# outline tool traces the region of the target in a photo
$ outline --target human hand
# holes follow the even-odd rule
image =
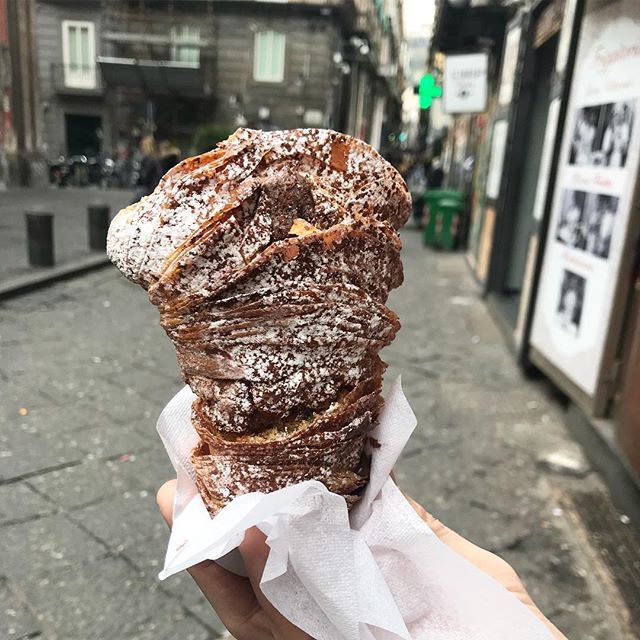
[[[567,640],[565,636],[545,617],[532,600],[514,569],[503,559],[493,553],[479,547],[453,531],[449,529],[405,493],[405,497],[417,513],[427,524],[437,537],[459,555],[463,557],[481,571],[489,575],[517,598],[538,618],[546,625],[557,640]]]
[[[281,615],[265,597],[259,586],[269,550],[265,542],[266,537],[257,529],[253,528],[246,532],[244,541],[239,547],[249,578],[238,576],[223,568],[214,561],[204,561],[187,570],[227,628],[237,640],[311,640],[310,636],[302,631]],[[172,524],[172,515],[176,481],[172,480],[163,485],[158,492],[157,501],[161,512],[170,528]]]
[[[239,550],[244,560],[249,578],[243,578],[226,570],[213,561],[206,561],[192,567],[188,571],[225,625],[237,640],[312,640],[309,636],[283,617],[264,596],[259,585],[268,554],[265,537],[261,532],[254,528],[247,531]],[[437,537],[458,554],[482,571],[490,576],[514,595],[537,617],[546,625],[556,640],[567,640],[565,636],[546,618],[533,602],[513,568],[504,560],[496,555],[475,545],[442,524],[409,496],[404,494],[408,501]],[[160,510],[167,523],[171,527],[176,480],[164,484],[158,492],[157,499]]]

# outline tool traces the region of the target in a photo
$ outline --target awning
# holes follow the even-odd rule
[[[452,4],[447,0],[443,0],[438,6],[438,11],[432,37],[432,48],[444,53],[457,51],[480,46],[497,48],[501,47],[506,24],[513,11],[509,6],[496,2],[484,4],[472,1]]]
[[[186,94],[195,95],[200,95],[204,93],[203,73],[198,63],[190,63],[169,61],[139,60],[133,58],[97,57],[102,73],[102,77],[108,85],[131,88],[139,88],[151,95]]]

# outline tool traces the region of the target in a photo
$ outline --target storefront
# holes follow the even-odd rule
[[[608,418],[626,464],[640,477],[640,280],[638,272],[640,126],[636,123],[640,104],[640,3],[635,0],[542,0],[516,13],[507,24],[497,90],[489,109],[489,136],[477,155],[468,259],[490,305],[522,366],[540,370],[590,418]]]
[[[521,345],[523,310],[528,307],[528,290],[532,275],[531,264],[536,254],[536,247],[532,247],[531,240],[538,235],[544,216],[544,187],[548,183],[558,124],[562,122],[561,107],[571,70],[567,63],[575,30],[576,1],[569,0],[539,0],[532,8],[518,10],[507,26],[502,63],[490,127],[486,179],[483,191],[476,195],[480,211],[475,211],[468,257],[474,271],[502,322],[503,328],[516,349]]]
[[[638,260],[640,127],[637,122],[640,94],[640,4],[635,0],[589,0],[585,7],[565,125],[559,150],[558,168],[549,210],[549,221],[531,325],[529,356],[532,362],[560,387],[588,416],[617,418],[618,437],[624,458],[640,472],[637,446],[640,441],[640,402],[637,390],[640,383],[640,352],[638,332],[637,269]]]

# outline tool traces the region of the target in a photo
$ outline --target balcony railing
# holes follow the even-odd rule
[[[51,64],[51,76],[52,84],[56,92],[61,94],[76,95],[101,95],[103,92],[103,85],[100,70],[98,65],[96,63],[89,65],[77,65]]]
[[[98,61],[103,78],[109,86],[139,89],[150,95],[168,95],[207,96],[211,94],[211,87],[206,83],[202,68],[199,62],[183,62],[160,60],[143,60],[131,58],[104,56],[99,56]]]

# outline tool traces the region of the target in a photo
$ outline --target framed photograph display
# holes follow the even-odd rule
[[[640,1],[620,0],[604,5],[597,0],[591,0],[587,5],[583,23],[563,138],[550,222],[531,334],[532,360],[555,379],[571,395],[579,395],[582,402],[600,396],[612,362],[606,351],[612,340],[612,319],[623,266],[629,249],[627,240],[636,226],[631,214],[636,196],[640,147],[640,126],[636,123],[640,95]]]

